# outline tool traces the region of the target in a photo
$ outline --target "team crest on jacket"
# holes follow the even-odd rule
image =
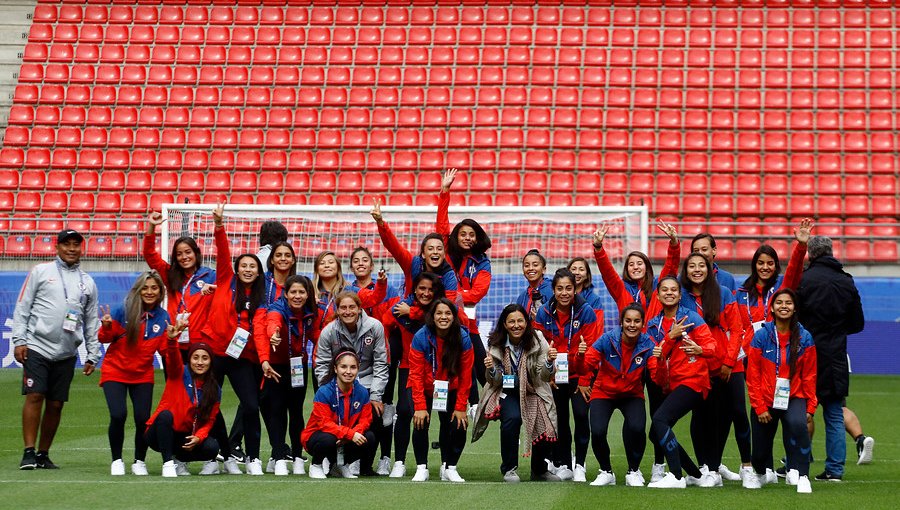
[[[152,328],[153,333],[158,333],[160,330],[160,325],[158,324],[154,324]]]
[[[370,334],[370,336],[366,336],[364,339],[364,344],[367,346],[373,345],[374,339]]]
[[[205,283],[203,280],[199,280],[196,282],[196,286],[200,289],[202,290],[205,285]]]
[[[357,401],[353,403],[354,410],[355,409],[359,409],[360,405],[360,403],[361,402]]]
[[[572,324],[573,329],[579,329],[580,325],[580,321],[578,320],[574,320],[572,323]]]
[[[643,357],[641,356],[639,356],[634,359],[634,360],[637,365],[641,365],[643,361]]]
[[[25,382],[26,387],[30,388],[33,387],[34,383],[34,380],[31,378],[27,378],[26,377]]]

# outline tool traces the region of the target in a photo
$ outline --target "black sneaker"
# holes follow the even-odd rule
[[[815,480],[821,481],[842,482],[842,475],[836,475],[826,472],[828,471],[824,471],[815,477]]]
[[[431,444],[431,448],[434,450],[439,450],[441,446],[440,443],[441,442],[433,441]]]
[[[246,456],[241,447],[238,445],[233,448],[230,454],[230,457],[236,460],[238,464],[245,464]]]
[[[38,467],[37,458],[34,449],[29,449],[24,452],[19,468],[21,470],[33,470]]]
[[[786,468],[787,467],[783,466],[776,469],[775,472],[778,478],[786,478]]]
[[[52,462],[46,452],[39,452],[36,454],[37,468],[40,469],[59,469],[59,467]]]

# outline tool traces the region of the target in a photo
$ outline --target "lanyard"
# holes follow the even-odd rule
[[[56,267],[58,271],[63,289],[64,293],[64,297],[67,304],[69,301],[67,287],[63,273],[60,267],[60,265],[57,261]],[[79,297],[78,302],[81,303],[84,298],[84,286],[83,273],[78,267],[77,270],[80,282],[79,287]]]
[[[349,420],[350,406],[349,396],[350,394],[344,395],[344,406],[341,405],[341,393],[336,376],[334,380],[335,388],[335,394],[336,406],[338,410],[337,415],[337,424],[341,426],[344,420]],[[352,386],[351,388],[351,393],[352,395]]]
[[[436,337],[434,343],[429,342],[432,348],[432,375],[434,379],[438,370],[437,353],[437,341]]]
[[[149,337],[149,332],[148,323],[150,316],[149,312],[145,312],[142,316],[143,327],[144,331],[144,340],[146,341]]]
[[[520,346],[516,348],[507,347],[510,353],[510,362],[513,375],[514,374],[518,374],[518,367],[521,362],[521,358],[524,353],[524,348],[520,343]]]
[[[273,303],[275,296],[273,296],[273,289],[277,290],[277,283],[276,285],[274,274],[271,279],[270,278],[266,294],[266,302],[269,304]]]
[[[560,325],[558,321],[558,311],[557,314],[557,326],[560,330],[560,335],[566,335],[567,341],[566,345],[568,350],[571,346],[571,342],[574,331],[574,327],[569,327],[568,334],[566,331],[565,324]],[[574,318],[576,310],[575,310],[574,305],[570,308],[569,321],[569,325],[574,325]]]
[[[331,309],[334,303],[333,296],[332,292],[325,291],[326,296],[327,294],[327,299],[324,304],[325,304],[325,308],[320,321],[320,330],[324,329],[326,320],[327,319],[329,310]]]
[[[194,281],[197,275],[197,271],[189,278],[187,282],[182,289],[181,294],[181,299],[178,307],[178,311],[180,312],[187,309],[185,298],[186,295],[189,291],[191,285]]]
[[[777,329],[774,332],[774,337],[776,348],[776,356],[775,360],[776,370],[776,378],[780,377],[780,368],[782,356],[782,349]],[[787,361],[788,351],[790,344],[789,341],[785,348],[784,353],[785,361]]]
[[[774,286],[767,294],[762,303],[763,313],[763,321],[768,321],[768,304],[769,297],[774,291]],[[746,304],[749,318],[751,323],[755,322],[752,313],[752,309],[751,309],[749,292],[748,292]],[[763,298],[761,294],[760,294],[757,299]]]
[[[192,403],[195,405],[195,409],[194,414],[192,425],[192,435],[196,432],[199,413],[199,398],[196,383],[191,376],[191,385],[193,392],[193,399]]]

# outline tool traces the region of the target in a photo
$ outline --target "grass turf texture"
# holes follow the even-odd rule
[[[592,509],[612,504],[622,508],[750,508],[777,505],[828,508],[896,508],[896,497],[900,492],[900,447],[894,435],[900,414],[895,398],[900,392],[900,377],[853,376],[850,404],[862,420],[865,432],[877,439],[874,464],[856,467],[855,443],[848,437],[848,462],[843,483],[813,481],[813,495],[797,495],[794,488],[781,484],[754,491],[742,489],[739,482],[725,482],[725,487],[714,489],[659,490],[624,487],[625,460],[621,443],[621,415],[616,413],[610,426],[610,443],[618,486],[597,488],[571,482],[554,484],[540,483],[504,484],[499,469],[499,424],[493,423],[482,440],[466,446],[458,468],[468,483],[461,486],[438,482],[439,454],[434,450],[430,453],[431,481],[416,485],[408,480],[415,470],[411,446],[408,456],[406,480],[393,480],[386,477],[316,481],[305,477],[196,476],[200,463],[192,465],[193,477],[169,480],[159,477],[161,460],[157,452],[148,452],[149,477],[110,477],[110,458],[107,437],[108,413],[97,375],[87,378],[78,373],[50,456],[62,469],[55,471],[18,471],[22,453],[21,424],[20,370],[0,369],[0,431],[0,490],[5,508],[217,508],[281,508],[288,505],[308,508],[323,505],[365,509],[430,508],[491,508]],[[819,415],[814,443],[815,462],[810,469],[813,477],[824,469],[824,426]],[[733,438],[725,451],[725,460],[733,471],[740,465]],[[126,467],[131,464],[133,430],[129,415],[124,452]],[[237,400],[230,388],[224,388],[224,407],[230,419]],[[677,437],[691,450],[686,417],[676,428]],[[652,448],[648,443],[641,469],[649,481]],[[587,463],[589,483],[596,476],[597,462],[589,451]],[[520,459],[520,473],[527,479],[529,459]],[[157,374],[154,406],[161,393],[161,374]],[[270,450],[263,431],[262,456],[267,457]],[[776,456],[780,454],[780,433],[776,441]],[[432,425],[432,438],[437,436],[436,424]]]

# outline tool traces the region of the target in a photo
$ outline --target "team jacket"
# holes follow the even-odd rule
[[[387,293],[387,283],[375,283],[372,287],[360,288],[353,285],[348,285],[344,287],[343,291],[351,291],[356,293],[360,299],[363,309],[370,309],[385,300]],[[337,305],[331,292],[324,290],[319,290],[319,296],[317,301],[320,311],[320,320],[319,329],[322,330],[335,319],[337,309]]]
[[[416,303],[415,296],[412,294],[397,302],[403,302],[410,306],[410,315],[398,316],[393,313],[393,306],[383,314],[382,321],[386,329],[397,328],[401,332],[402,349],[402,353],[391,353],[391,356],[400,356],[399,368],[409,368],[409,354],[413,336],[421,329],[424,324],[423,318],[414,319],[411,317],[413,310],[419,310],[421,315],[421,308]]]
[[[552,279],[548,277],[544,277],[542,281],[538,284],[537,290],[540,294],[542,298],[541,302],[541,306],[549,302],[554,296],[552,285]],[[522,306],[526,311],[530,313],[534,304],[532,296],[532,291],[535,289],[529,285],[519,294],[516,300],[516,303]],[[529,317],[533,320],[535,317]],[[537,311],[535,310],[535,315]]]
[[[592,386],[591,399],[644,398],[643,375],[648,366],[652,372],[658,359],[651,355],[655,343],[646,333],[642,333],[630,354],[629,360],[623,359],[622,340],[622,329],[617,327],[603,335],[589,347],[584,357],[584,368],[579,381],[579,386]]]
[[[260,363],[267,361],[273,365],[288,365],[292,356],[301,356],[308,359],[307,346],[309,342],[315,342],[319,335],[318,324],[318,313],[306,313],[305,309],[301,314],[295,314],[290,308],[285,297],[282,296],[266,310],[265,328],[254,328],[254,343]],[[281,341],[275,349],[271,348],[270,339],[275,333],[279,329]]]
[[[219,401],[215,404],[206,422],[196,422],[197,403],[201,399],[205,388],[194,388],[193,379],[189,368],[183,364],[177,341],[169,339],[166,351],[166,358],[167,376],[164,390],[160,401],[155,411],[145,425],[150,426],[161,411],[168,410],[173,414],[174,420],[173,429],[178,432],[196,436],[202,441],[206,439],[214,423],[219,410]],[[211,376],[208,380],[215,386],[215,379]],[[216,386],[219,399],[221,398],[221,390]]]
[[[359,370],[357,378],[369,391],[371,399],[380,403],[388,382],[389,362],[383,325],[378,321],[361,312],[355,333],[351,333],[343,322],[336,320],[329,324],[320,334],[315,359],[315,375],[321,385],[330,372],[334,353],[343,347],[352,348],[359,356]]]
[[[384,285],[383,294],[379,284],[374,280],[364,287],[361,287],[357,279],[353,283],[346,287],[346,290],[357,293],[363,303],[363,310],[371,317],[381,320],[386,312],[399,302],[402,297],[398,289],[391,285],[387,284]]]
[[[13,314],[11,341],[16,346],[25,346],[51,361],[59,361],[77,356],[77,347],[84,343],[87,350],[86,360],[95,364],[99,362],[101,355],[98,339],[99,319],[97,286],[91,277],[80,269],[79,263],[69,267],[58,256],[55,261],[36,265],[28,275],[19,294]],[[81,315],[80,326],[70,333],[63,329],[65,317],[70,307],[77,307]]]
[[[600,323],[604,323],[604,313],[602,299],[595,291],[593,283],[588,282],[579,294],[594,311],[597,318]]]
[[[453,262],[448,253],[446,259],[456,273],[459,283],[459,292],[462,296],[463,305],[469,307],[476,306],[486,295],[489,291],[492,275],[490,258],[485,254],[471,255],[465,256],[459,267],[455,267]],[[448,212],[450,200],[449,192],[441,192],[438,197],[438,210],[436,224],[436,231],[442,236],[445,246],[447,246],[451,232]],[[478,334],[476,317],[470,317],[468,323],[469,333]]]
[[[583,355],[578,355],[578,350],[581,336],[589,347],[603,334],[604,323],[598,320],[593,310],[577,293],[569,315],[561,315],[557,308],[555,297],[540,308],[533,322],[534,327],[542,333],[550,345],[556,348],[558,352],[568,352],[570,381],[577,382],[573,380],[582,375]]]
[[[635,301],[644,307],[647,317],[652,317],[659,313],[662,307],[657,298],[655,292],[650,296],[645,296],[642,290],[636,284],[625,282],[613,266],[605,249],[602,247],[594,251],[595,259],[607,290],[616,302],[620,312],[624,308]],[[652,289],[656,289],[660,278],[676,275],[680,259],[680,246],[673,246],[669,244],[665,262],[658,276],[654,277]]]
[[[427,327],[423,327],[413,337],[409,353],[409,374],[407,387],[411,389],[415,411],[427,410],[426,394],[433,394],[435,380],[448,380],[448,389],[457,391],[455,407],[455,411],[466,411],[468,395],[472,384],[472,371],[474,363],[474,358],[472,342],[465,328],[461,328],[462,342],[462,352],[457,374],[450,378],[441,362],[443,351],[443,340],[433,335]],[[452,404],[448,401],[448,410]]]
[[[408,296],[412,291],[413,281],[418,274],[426,270],[424,258],[420,255],[413,256],[406,248],[402,246],[385,221],[378,228],[382,242],[400,266],[404,273],[405,281],[404,295]],[[458,308],[462,308],[462,301],[458,299],[459,282],[456,274],[451,266],[446,262],[435,272],[440,276],[445,289],[446,297],[457,304]]]
[[[744,332],[743,343],[745,350],[752,339],[754,332],[752,324],[758,322],[768,322],[772,320],[769,314],[769,304],[773,295],[782,288],[787,288],[796,292],[802,276],[803,270],[802,264],[807,250],[807,244],[796,243],[793,248],[789,262],[784,274],[777,277],[775,283],[766,295],[762,296],[762,288],[758,285],[756,291],[757,296],[755,300],[751,300],[746,289],[742,286],[735,291],[735,299],[738,306]]]
[[[265,305],[268,306],[276,302],[283,294],[283,285],[277,283],[272,272],[267,272],[264,274],[265,280],[266,298]]]
[[[703,395],[704,400],[711,386],[709,375],[708,361],[714,359],[716,345],[709,328],[698,314],[683,307],[679,307],[673,320],[668,322],[661,313],[654,317],[648,322],[647,333],[657,345],[663,342],[662,358],[658,360],[655,370],[651,370],[652,380],[669,393],[678,386],[683,385]],[[699,357],[686,355],[680,348],[683,338],[673,340],[667,337],[673,323],[680,320],[687,315],[687,323],[695,324],[686,331],[692,340],[702,347],[703,352]]]
[[[167,289],[167,310],[170,317],[175,318],[180,313],[185,311],[190,312],[188,331],[191,343],[202,341],[202,330],[207,321],[207,318],[214,294],[204,296],[202,292],[204,285],[216,284],[216,272],[207,267],[199,267],[186,281],[183,288],[173,288],[168,281],[168,271],[171,265],[164,261],[156,250],[154,236],[143,236],[143,256],[150,267],[159,273]],[[187,349],[187,345],[183,345],[182,349]]]
[[[777,376],[790,377],[789,360],[790,351],[788,338],[781,342],[773,322],[768,322],[754,334],[749,348],[746,378],[750,402],[754,412],[758,415],[769,410],[773,403]],[[800,325],[800,347],[796,364],[796,371],[790,382],[790,398],[803,398],[807,400],[807,413],[814,414],[817,406],[816,386],[817,368],[816,350],[811,334]]]
[[[720,310],[719,325],[709,328],[716,342],[716,360],[708,360],[711,373],[715,375],[723,364],[739,373],[744,371],[743,363],[737,363],[743,340],[743,325],[740,319],[739,310],[733,296],[726,287],[720,285]],[[702,298],[693,294],[689,289],[682,287],[681,306],[702,316]]]
[[[369,393],[364,386],[357,381],[353,382],[353,387],[349,394],[340,393],[336,379],[318,388],[314,398],[313,409],[300,438],[302,444],[305,448],[313,433],[320,431],[333,435],[339,439],[350,441],[356,433],[364,434],[369,428],[372,422],[372,414]]]
[[[261,329],[265,329],[266,309],[264,305],[259,306],[251,318],[249,310],[243,310],[238,313],[235,309],[236,276],[233,269],[229,243],[224,227],[215,227],[215,239],[217,251],[216,278],[217,291],[213,295],[206,324],[202,331],[202,337],[212,348],[216,356],[225,356],[227,348],[238,327],[245,329],[250,333],[247,346],[243,350],[240,357],[258,364],[257,352],[252,344],[255,338],[254,331]]]
[[[737,288],[737,284],[736,283],[733,275],[729,272],[725,270],[718,267],[717,264],[713,263],[713,268],[717,281],[721,286],[725,287],[733,294]]]
[[[133,347],[129,345],[126,335],[126,322],[124,306],[119,306],[111,311],[112,322],[109,327],[101,326],[99,330],[99,342],[108,344],[100,368],[101,372],[100,383],[101,387],[105,382],[117,382],[127,384],[152,384],[154,380],[154,356],[156,352],[165,355],[167,345],[166,324],[170,321],[168,313],[160,306],[142,314],[138,340]]]

